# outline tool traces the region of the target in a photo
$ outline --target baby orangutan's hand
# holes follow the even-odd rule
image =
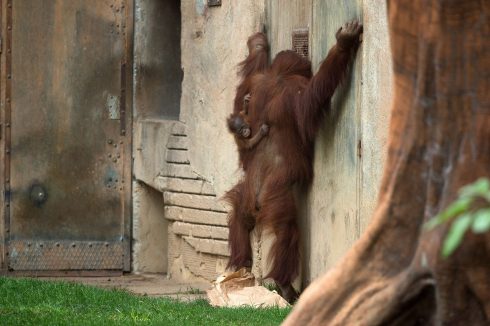
[[[269,130],[269,126],[266,124],[262,124],[260,128],[260,132],[262,136],[263,135],[264,136],[268,134]]]

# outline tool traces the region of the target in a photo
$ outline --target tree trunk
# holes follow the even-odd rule
[[[447,226],[441,226],[428,233],[422,229],[423,224],[454,200],[460,187],[490,173],[490,0],[388,0],[388,11],[393,59],[395,92],[390,131],[389,151],[377,209],[367,230],[339,264],[308,287],[284,324],[289,325],[321,324],[330,325],[488,325],[490,321],[490,234],[476,235],[470,232],[466,235],[460,248],[448,258],[442,258],[440,253]]]

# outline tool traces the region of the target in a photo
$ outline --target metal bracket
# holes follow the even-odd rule
[[[302,29],[297,29],[293,30],[292,35],[292,47],[293,51],[294,51],[303,57],[308,58],[309,58],[309,29],[307,28],[300,28]]]

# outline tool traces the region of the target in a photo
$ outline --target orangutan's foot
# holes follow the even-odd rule
[[[279,294],[287,301],[291,304],[292,304],[299,298],[299,294],[294,288],[291,284],[285,285],[285,286],[277,284],[279,289]]]

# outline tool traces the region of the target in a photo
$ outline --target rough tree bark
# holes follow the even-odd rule
[[[440,254],[442,241],[448,226],[439,227],[429,233],[422,229],[423,223],[443,209],[454,199],[460,187],[490,173],[490,0],[389,0],[388,11],[395,78],[394,82],[395,92],[390,130],[389,150],[377,209],[367,230],[339,264],[307,288],[284,325],[324,324],[329,325],[490,325],[490,234],[481,235],[467,234],[460,248],[449,258],[443,259]]]

